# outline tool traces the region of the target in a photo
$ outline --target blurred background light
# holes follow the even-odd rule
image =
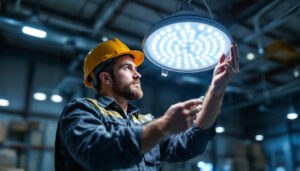
[[[25,34],[36,37],[41,38],[45,38],[47,36],[47,32],[46,32],[42,30],[37,29],[32,27],[27,26],[23,26],[25,27],[22,27],[22,32]]]
[[[213,169],[213,164],[208,162],[199,161],[197,164],[197,166],[200,170],[201,171],[212,171]]]
[[[297,119],[298,118],[298,114],[296,113],[288,113],[287,115],[287,119],[292,120]]]
[[[286,117],[288,118],[286,119],[293,120],[294,120],[298,118],[298,114],[295,109],[293,103],[293,99],[291,96],[290,101],[290,103],[288,111]]]
[[[255,136],[255,140],[258,141],[263,141],[264,137],[263,135],[259,134]]]
[[[278,166],[277,168],[276,166],[276,171],[286,171],[286,169],[282,166]]]
[[[41,101],[45,101],[47,97],[45,93],[40,92],[36,92],[36,94],[35,92],[33,96],[35,100]]]
[[[104,36],[103,36],[101,40],[104,41],[110,40],[107,38],[109,37]]]
[[[296,70],[293,72],[293,76],[296,78],[300,77],[299,76],[299,72],[300,71]]]
[[[53,94],[51,97],[51,101],[56,102],[54,103],[59,103],[63,101],[63,100],[62,96],[61,96],[57,94]]]
[[[255,55],[252,53],[248,53],[246,57],[248,61],[249,60],[250,61],[255,59]]]
[[[9,106],[9,100],[5,99],[0,99],[0,106],[5,106],[3,107]]]
[[[221,133],[225,132],[225,128],[221,126],[217,126],[219,127],[216,127],[215,131],[216,129],[216,133]]]

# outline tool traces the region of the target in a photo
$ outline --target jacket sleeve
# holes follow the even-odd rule
[[[170,136],[164,139],[160,144],[161,154],[161,158],[163,161],[172,162],[186,161],[194,157],[203,153],[208,143],[208,141],[212,139],[215,134],[215,128],[216,122],[212,127],[205,130],[201,130],[195,126],[192,127],[186,131],[180,134]]]
[[[142,126],[130,127],[123,125],[117,125],[114,123],[104,124],[104,122],[108,122],[94,107],[93,105],[81,99],[82,100],[76,100],[69,104],[64,110],[59,122],[61,135],[62,140],[73,159],[86,169],[92,170],[103,169],[116,169],[129,167],[139,162],[142,158],[140,153],[142,134]]]

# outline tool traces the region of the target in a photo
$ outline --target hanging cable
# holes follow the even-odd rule
[[[191,1],[193,0],[181,0],[181,4],[180,11],[193,11],[193,9],[191,5]]]
[[[209,6],[206,1],[207,0],[202,0],[203,3],[207,9],[209,13],[211,19],[214,19],[212,12]]]

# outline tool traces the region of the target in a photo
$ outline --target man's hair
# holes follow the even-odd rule
[[[102,72],[108,72],[111,76],[113,80],[114,78],[114,70],[113,70],[115,63],[114,59],[113,61],[112,61],[104,66],[100,71],[96,74],[97,84],[98,85],[94,86],[95,89],[98,93],[101,89],[101,85],[102,87],[101,81],[99,77],[99,74]]]

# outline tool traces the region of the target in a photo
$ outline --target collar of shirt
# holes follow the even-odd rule
[[[119,112],[119,113],[127,118],[131,118],[132,115],[135,115],[137,118],[137,116],[140,111],[140,109],[133,105],[129,104],[128,103],[127,113],[124,113],[124,112],[120,104],[119,104],[111,98],[105,95],[101,94],[96,94],[96,96],[95,97],[99,105],[105,108],[105,109],[112,110]]]

